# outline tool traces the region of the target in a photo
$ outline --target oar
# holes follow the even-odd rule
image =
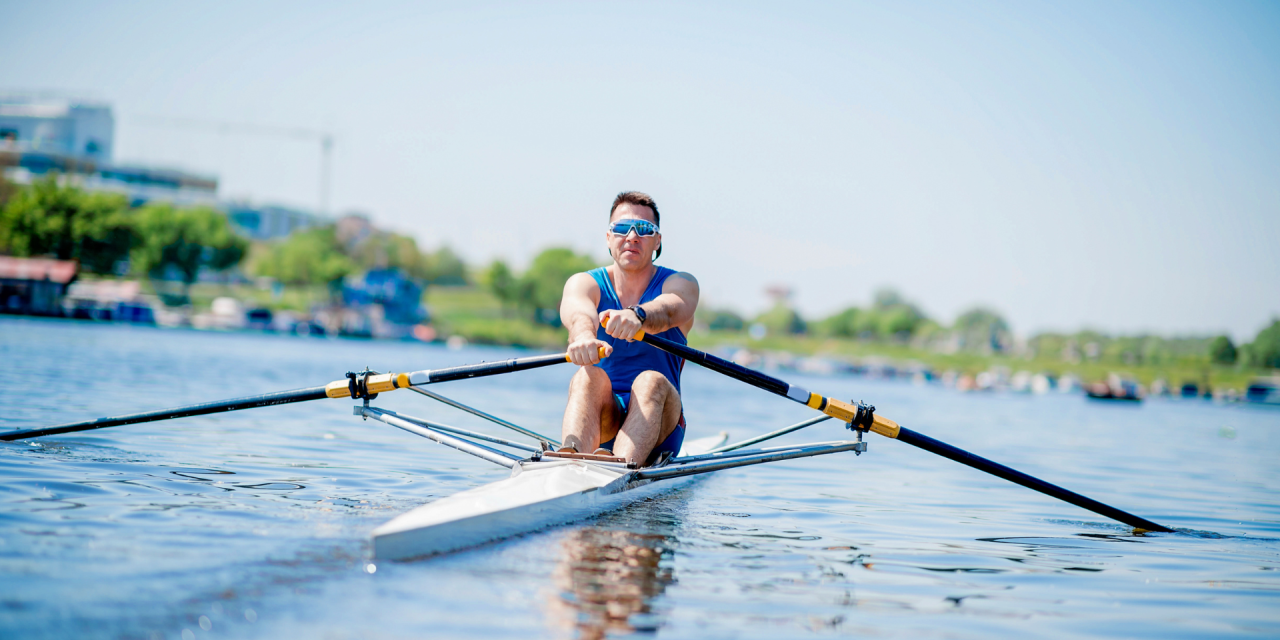
[[[667,352],[756,387],[806,405],[847,423],[855,424],[884,436],[895,439],[1059,499],[1139,529],[1158,532],[1172,532],[1169,528],[1097,501],[903,427],[891,420],[874,414],[874,410],[866,405],[854,405],[837,399],[822,396],[768,375],[689,347],[642,331],[635,338]]]
[[[349,374],[347,379],[335,381],[323,386],[279,392],[155,411],[118,416],[62,425],[0,433],[0,441],[10,441],[154,421],[322,399],[327,398],[361,398],[403,388],[521,371],[569,362],[568,354],[556,354],[405,373],[369,374]]]

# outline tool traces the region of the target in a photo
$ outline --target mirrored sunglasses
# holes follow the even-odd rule
[[[610,224],[608,228],[609,232],[615,235],[622,236],[627,236],[633,229],[639,237],[647,237],[659,233],[659,229],[657,225],[646,220],[632,219],[622,219]]]

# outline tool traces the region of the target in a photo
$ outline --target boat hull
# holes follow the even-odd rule
[[[575,460],[555,460],[544,462],[525,462],[517,466],[509,478],[443,498],[408,512],[375,529],[373,533],[373,554],[376,559],[403,560],[451,552],[592,517],[685,485],[695,480],[696,476],[665,480],[634,480],[630,471],[618,465],[603,465]],[[682,455],[697,455],[723,443],[726,435],[690,441],[682,450]]]

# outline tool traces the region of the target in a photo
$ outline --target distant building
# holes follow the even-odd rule
[[[91,190],[116,192],[126,194],[132,206],[138,206],[154,200],[168,202],[182,206],[202,205],[217,207],[218,203],[217,197],[218,179],[213,176],[195,174],[180,170],[149,167],[110,165],[84,179],[82,186]]]
[[[358,276],[349,276],[343,284],[342,295],[345,312],[339,333],[346,335],[398,339],[407,338],[413,336],[413,326],[428,321],[428,314],[421,301],[424,288],[423,284],[409,277],[400,269],[375,269]]]
[[[73,261],[0,256],[0,312],[27,315],[62,315],[62,301],[68,286],[77,276],[77,263]]]
[[[285,237],[298,230],[322,225],[325,221],[320,217],[311,213],[279,206],[256,206],[245,203],[225,203],[223,207],[231,224],[241,233],[247,237],[257,240],[267,240]]]
[[[118,164],[114,160],[114,118],[110,104],[77,99],[36,95],[0,95],[0,170],[13,182],[24,184],[52,172],[59,173],[86,190],[122,193],[128,197],[131,206],[139,206],[152,201],[170,202],[179,206],[205,205],[225,211],[231,224],[244,236],[257,240],[268,240],[287,236],[298,230],[324,224],[325,220],[313,213],[279,206],[258,206],[242,202],[219,202],[217,177],[172,168]]]
[[[358,213],[349,213],[340,217],[336,222],[336,239],[346,250],[351,250],[373,234],[375,229],[368,216]]]
[[[109,163],[113,157],[114,137],[114,119],[110,105],[75,99],[42,97],[37,95],[0,95],[0,150],[41,153],[66,156],[96,163]]]
[[[25,184],[37,177],[53,172],[68,176],[85,189],[124,193],[135,207],[156,199],[180,205],[217,205],[217,177],[196,174],[176,169],[114,164],[114,118],[110,105],[77,99],[34,95],[2,95],[0,99],[0,168],[10,180]]]

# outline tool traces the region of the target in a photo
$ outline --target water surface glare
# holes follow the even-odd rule
[[[859,378],[785,376],[829,395],[873,402],[881,413],[928,435],[1180,530],[1174,534],[1135,535],[1124,526],[897,442],[871,435],[866,455],[841,454],[719,472],[683,489],[600,518],[445,556],[407,563],[370,562],[368,532],[416,505],[506,477],[501,468],[352,413],[350,401],[334,399],[0,444],[0,637],[208,638],[597,637],[643,634],[675,638],[763,638],[842,635],[960,638],[1002,636],[1195,638],[1280,635],[1280,410],[1156,399],[1135,407],[1090,403],[1077,396],[976,394]],[[38,426],[323,384],[355,369],[414,370],[528,355],[517,350],[310,339],[0,318],[0,431]],[[807,409],[690,365],[683,382],[691,438],[726,430],[736,440],[809,418]],[[545,434],[557,433],[571,365],[437,386],[435,390]],[[380,407],[499,435],[499,428],[418,395],[397,391],[374,400]],[[839,440],[847,432],[830,421],[785,437],[787,443]]]

